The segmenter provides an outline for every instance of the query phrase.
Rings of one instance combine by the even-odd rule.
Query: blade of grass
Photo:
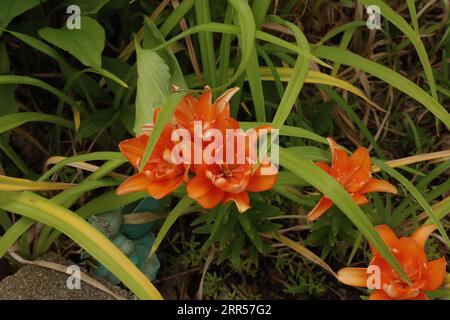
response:
[[[265,107],[264,100],[264,94],[260,75],[258,71],[259,65],[257,52],[254,46],[253,48],[246,68],[246,73],[249,84],[257,122],[258,121],[266,121]],[[256,33],[256,27],[259,27],[264,21],[268,8],[270,4],[270,0],[254,1],[252,10],[254,19],[255,21],[253,26],[249,26],[248,19],[247,17],[246,22],[247,26],[244,28],[250,27],[254,27]],[[244,15],[249,11],[246,7],[246,10],[241,13]],[[253,34],[253,41],[254,43],[255,34]]]
[[[324,36],[321,39],[318,43],[312,45],[313,47],[322,45],[329,40],[340,33],[348,31],[353,30],[359,27],[366,27],[366,21],[351,21],[340,26],[336,27],[331,30]]]
[[[288,84],[272,122],[272,126],[276,129],[280,129],[283,125],[289,114],[303,86],[309,71],[309,59],[299,55],[293,69],[292,76]],[[298,46],[307,52],[309,52],[309,43],[301,30],[295,25],[278,18],[279,17],[273,17],[274,21],[287,26],[291,30],[294,32]]]
[[[117,247],[97,230],[84,220],[69,210],[53,203],[51,201],[29,192],[18,193],[6,192],[0,192],[0,207],[5,210],[19,214],[34,220],[36,220],[60,230],[76,242],[101,263],[104,265],[141,299],[162,299],[161,295],[148,279]]]
[[[217,75],[216,71],[214,43],[213,41],[212,32],[200,32],[198,35],[200,51],[201,59],[203,67],[203,71],[205,79],[208,85],[212,87],[217,87]],[[209,0],[195,0],[195,7],[197,24],[203,24],[211,22]]]
[[[319,46],[312,52],[319,57],[351,66],[362,70],[369,73],[393,86],[413,98],[424,106],[446,125],[447,128],[450,129],[450,115],[441,104],[440,104],[422,89],[408,79],[392,70],[379,64],[343,49],[339,48],[324,46]]]
[[[139,171],[142,171],[147,162],[151,155],[153,150],[164,127],[170,120],[179,102],[184,95],[184,93],[178,92],[173,92],[168,95],[155,124],[154,125],[153,129],[141,160],[139,167]]]
[[[375,151],[378,157],[383,158],[384,157],[378,144],[374,137],[360,118],[347,103],[340,95],[338,95],[336,91],[331,88],[324,86],[319,85],[320,88],[344,110],[349,116],[353,120],[369,143],[373,145]]]
[[[323,84],[336,87],[341,88],[354,94],[358,96],[364,100],[371,105],[379,109],[383,110],[375,103],[366,96],[360,89],[345,81],[327,74],[315,71],[309,70],[309,71],[304,83]],[[293,69],[285,67],[277,67],[276,70],[280,76],[280,80],[288,82],[293,73]],[[263,80],[273,80],[272,71],[267,67],[260,67],[259,71]]]
[[[47,122],[57,124],[69,128],[73,130],[74,126],[71,122],[63,118],[57,116],[44,114],[37,112],[23,112],[19,113],[11,114],[6,116],[0,117],[0,134],[28,122]]]
[[[232,35],[229,33],[223,33],[221,39],[219,58],[219,69],[218,73],[219,83],[222,85],[226,84],[228,79],[228,73],[230,64],[230,60],[231,54],[230,54]],[[224,20],[224,24],[231,24],[233,20],[234,10],[233,6],[229,5],[226,11]]]
[[[80,104],[56,88],[40,80],[30,77],[26,76],[12,75],[0,75],[0,84],[12,84],[29,85],[41,88],[53,94],[63,101],[82,113],[82,114],[86,114],[86,111],[82,108]]]
[[[271,59],[264,49],[264,48],[258,45],[257,44],[257,49],[258,55],[260,55],[263,59],[267,67],[270,71],[270,77],[273,78],[280,99],[283,97],[284,93],[284,86],[283,86],[281,77],[277,69],[273,63]],[[260,66],[259,71],[261,74],[261,79],[264,80],[262,75],[263,73],[262,69],[265,67],[261,67]]]
[[[160,244],[166,235],[170,228],[184,211],[195,201],[187,196],[186,196],[178,202],[178,203],[172,210],[164,222],[154,242],[150,251],[149,258],[156,252]]]
[[[40,182],[24,179],[11,177],[0,175],[0,191],[15,191],[38,190],[42,191],[55,190],[63,190],[74,187],[74,184],[67,183],[45,182]]]
[[[266,233],[264,235],[277,240],[295,251],[305,258],[321,267],[332,275],[337,279],[337,275],[329,265],[319,257],[311,251],[304,246],[297,242],[292,240],[285,236],[274,233],[270,234]]]
[[[417,33],[421,32],[420,31],[418,23],[417,11],[416,10],[415,4],[415,0],[407,0],[407,4],[410,14],[413,26],[414,31]]]
[[[65,159],[59,162],[41,176],[37,181],[45,181],[56,172],[68,164],[78,162],[88,161],[109,160],[121,160],[126,161],[125,157],[119,152],[95,152],[91,153],[72,156]]]
[[[9,248],[13,246],[22,234],[23,234],[33,225],[34,221],[26,218],[21,218],[13,224],[5,233],[0,239],[0,258],[2,258],[7,252]]]
[[[104,194],[99,196],[87,203],[77,210],[75,212],[76,214],[85,219],[86,219],[93,215],[106,212],[111,211],[143,198],[147,196],[147,192],[138,192],[123,196],[119,196],[115,194],[115,189]],[[45,240],[44,248],[49,248],[53,242],[57,240],[62,233],[58,230],[49,231],[48,235]]]
[[[168,35],[179,22],[182,18],[186,16],[189,11],[194,5],[196,0],[184,0],[180,2],[180,3],[177,7],[167,18],[164,22],[159,29],[160,29],[161,34],[165,37]]]
[[[9,144],[3,136],[0,136],[0,150],[4,152],[4,153],[14,164],[24,175],[28,176],[32,176],[35,174],[14,150]]]
[[[419,29],[415,12],[415,7],[413,1],[408,0],[408,8],[413,15],[412,18],[415,29],[414,31],[405,20],[382,0],[361,0],[361,3],[367,6],[370,5],[376,5],[380,7],[380,14],[392,23],[408,37],[415,48],[421,62],[430,87],[433,99],[438,101],[435,80],[433,74],[431,65],[427,55],[427,52],[420,37]]]
[[[321,143],[326,144],[328,143],[326,139],[321,136],[317,134],[302,128],[289,126],[281,126],[279,133],[282,136],[288,136],[293,137],[304,138]],[[250,122],[243,122],[239,122],[242,129],[245,130],[251,129],[263,125],[270,125],[270,123]]]
[[[110,160],[105,163],[94,172],[75,187],[70,190],[66,190],[60,193],[51,199],[51,201],[57,204],[68,208],[76,202],[80,195],[84,194],[84,193],[94,189],[103,187],[114,186],[118,184],[118,182],[114,180],[99,180],[101,179],[117,167],[124,163],[124,160]],[[51,226],[45,226],[41,231],[37,240],[35,254],[40,255],[44,254],[50,247],[59,234],[58,232],[54,233],[55,238],[49,239],[49,235],[51,232]]]
[[[166,41],[167,42],[154,48],[155,51],[165,48],[171,44],[176,42],[185,37],[196,33],[206,31],[231,34],[240,35],[241,31],[237,26],[220,23],[211,22],[206,24],[198,25],[191,27],[185,31]],[[294,44],[281,39],[268,33],[257,30],[256,31],[255,35],[257,39],[272,43],[282,47],[305,57],[323,66],[331,69],[332,67],[321,60],[309,52]],[[230,82],[234,82],[238,78],[240,74],[239,72],[245,70],[246,63],[242,59],[238,70],[243,69],[235,74]],[[246,38],[250,38],[248,35]],[[222,86],[218,88],[224,87]]]

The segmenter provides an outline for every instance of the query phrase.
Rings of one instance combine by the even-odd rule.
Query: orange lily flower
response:
[[[261,192],[271,189],[275,183],[277,178],[277,174],[276,169],[271,170],[272,164],[268,162],[261,163],[257,169],[252,173],[253,164],[247,162],[243,164],[221,164],[201,165],[196,167],[196,176],[187,183],[186,187],[188,195],[199,203],[203,208],[208,209],[213,208],[220,203],[226,203],[233,200],[241,214],[250,208],[250,201],[248,192]],[[262,174],[262,168],[270,169],[272,174]]]
[[[209,209],[219,204],[234,201],[237,205],[239,211],[243,212],[250,208],[250,203],[248,192],[259,192],[271,189],[277,180],[277,170],[269,160],[261,162],[256,170],[250,158],[250,133],[246,136],[244,152],[244,159],[238,160],[238,136],[234,134],[234,149],[231,149],[232,164],[225,164],[230,157],[229,150],[225,147],[227,142],[227,133],[223,137],[222,152],[219,156],[213,147],[214,155],[208,155],[208,159],[219,157],[223,160],[219,163],[215,161],[189,165],[185,164],[178,164],[171,160],[171,152],[177,144],[171,141],[173,130],[181,128],[189,130],[191,134],[190,149],[191,155],[201,148],[202,153],[206,147],[219,141],[210,142],[203,139],[200,147],[195,145],[195,139],[194,134],[200,134],[203,138],[209,135],[208,129],[219,129],[221,133],[226,133],[226,129],[239,129],[239,123],[230,116],[229,101],[239,88],[233,88],[227,91],[213,103],[210,89],[206,87],[204,93],[200,95],[198,99],[188,95],[181,100],[174,113],[173,124],[166,124],[149,160],[141,173],[136,174],[128,179],[116,190],[117,195],[144,190],[157,199],[164,197],[179,187],[185,180],[188,195],[195,200],[203,207]],[[138,168],[153,128],[151,123],[142,128],[144,134],[132,139],[126,140],[119,144],[119,148],[136,169]],[[202,132],[198,133],[193,129],[197,120],[202,124]],[[188,175],[189,169],[196,175],[188,182]],[[160,110],[155,110],[154,122]],[[256,133],[263,128],[257,128]]]
[[[208,209],[213,208],[220,203],[226,203],[233,200],[241,214],[250,208],[250,201],[248,192],[261,192],[271,189],[276,182],[278,170],[273,165],[270,160],[266,157],[265,161],[261,161],[256,169],[254,168],[256,159],[251,159],[250,155],[250,151],[253,146],[249,144],[251,140],[250,135],[246,135],[245,157],[239,161],[238,156],[239,148],[236,142],[238,138],[234,136],[234,149],[230,148],[224,147],[225,151],[233,150],[233,160],[229,163],[225,162],[228,158],[224,151],[222,155],[222,163],[217,163],[196,165],[192,167],[197,175],[185,185],[189,196],[197,201],[203,208]],[[256,128],[256,134],[263,128]]]
[[[374,256],[369,265],[378,267],[380,276],[379,287],[370,295],[369,300],[429,300],[423,292],[435,290],[441,286],[445,279],[446,269],[446,261],[444,257],[432,261],[428,261],[424,250],[425,243],[429,236],[437,227],[429,224],[421,227],[414,232],[411,237],[403,237],[399,239],[392,230],[391,228],[386,225],[377,226],[376,230],[402,266],[411,281],[411,286],[400,278],[385,260],[377,252],[371,245],[371,250]],[[353,286],[367,287],[370,274],[367,268],[343,268],[338,273],[338,278],[342,283]]]
[[[346,190],[357,204],[360,205],[368,203],[368,199],[363,194],[370,192],[388,192],[396,195],[397,191],[394,186],[386,181],[372,178],[371,173],[371,161],[368,150],[363,147],[359,147],[350,157],[345,151],[338,147],[337,143],[332,138],[327,138],[329,143],[332,156],[332,160],[331,167],[322,161],[315,164],[336,179]],[[334,203],[324,195],[308,215],[307,220],[312,221],[318,218],[328,210]]]
[[[176,109],[174,115],[174,122],[177,127],[182,127],[190,130],[192,135],[194,132],[194,121],[201,121],[203,131],[213,128],[220,129],[223,133],[227,129],[238,129],[239,125],[237,121],[230,117],[230,109],[229,102],[233,96],[239,89],[238,87],[232,88],[223,93],[213,104],[212,101],[212,94],[211,89],[207,86],[202,94],[197,99],[192,96],[188,95],[181,100]]]
[[[195,175],[186,185],[188,195],[195,200],[205,209],[213,208],[219,204],[234,201],[241,213],[251,208],[248,192],[259,192],[268,190],[272,188],[277,178],[276,168],[271,175],[261,174],[262,168],[271,169],[273,165],[269,162],[262,163],[253,173],[253,164],[247,159],[242,163],[238,163],[236,154],[233,153],[234,163],[226,163],[227,156],[223,153],[223,163],[204,164],[197,164],[190,166]],[[201,121],[204,137],[206,131],[213,128],[225,133],[226,129],[239,129],[239,123],[234,119],[230,117],[229,101],[240,88],[233,88],[228,90],[213,103],[210,87],[205,87],[205,92],[200,95],[198,100],[191,96],[184,97],[174,113],[175,125],[189,129],[193,138],[194,134],[194,121]],[[211,143],[207,141],[203,141],[203,148]],[[223,145],[226,145],[226,136],[224,135]]]
[[[148,161],[144,167],[143,171],[132,176],[122,183],[116,190],[116,194],[121,195],[133,192],[142,191],[147,191],[154,199],[159,199],[169,194],[178,188],[187,177],[189,167],[183,164],[176,164],[171,161],[171,154],[174,144],[171,140],[172,131],[176,128],[170,124],[166,124],[160,136]],[[144,133],[134,138],[122,141],[119,145],[119,148],[122,153],[135,168],[138,169],[151,133],[151,129],[147,129]],[[154,113],[154,123],[156,123],[156,119],[159,113],[159,108]]]

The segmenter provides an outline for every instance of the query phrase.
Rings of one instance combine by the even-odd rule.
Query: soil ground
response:
[[[67,275],[57,271],[33,265],[27,265],[20,268],[15,274],[5,277],[0,283],[0,300],[8,300],[12,299],[25,300],[114,300],[115,298],[108,294],[84,282],[81,282],[81,288],[72,290],[68,289],[66,285]],[[113,286],[107,282],[100,279],[96,279],[113,292],[127,299],[134,299],[133,295],[119,286]],[[66,265],[73,264],[68,261],[53,253],[49,253],[40,259]]]

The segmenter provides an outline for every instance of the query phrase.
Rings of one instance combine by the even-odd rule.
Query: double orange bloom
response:
[[[379,276],[378,283],[379,287],[370,295],[369,300],[429,300],[423,292],[435,290],[441,286],[444,281],[446,272],[446,261],[444,257],[429,262],[424,251],[424,246],[430,234],[436,229],[436,225],[425,225],[416,230],[411,237],[403,237],[399,239],[391,229],[386,225],[382,225],[375,228],[385,243],[402,266],[411,282],[410,285],[402,279],[379,254],[371,245],[371,250],[374,256],[368,267],[377,268],[380,272],[375,272],[373,276]],[[370,269],[362,268],[343,268],[338,273],[338,279],[343,283],[353,286],[368,287],[368,281],[371,274]]]
[[[368,203],[368,199],[363,194],[371,192],[388,192],[396,195],[397,191],[394,186],[386,181],[372,178],[371,173],[371,161],[368,150],[363,147],[358,147],[356,151],[350,156],[343,150],[339,147],[333,139],[328,138],[332,157],[331,167],[325,163],[321,162],[315,164],[329,174],[341,184],[351,196],[355,203],[359,205]],[[315,220],[325,213],[334,203],[324,195],[308,215],[307,219],[311,221]]]
[[[243,164],[237,161],[230,163],[206,163],[189,165],[185,164],[177,164],[172,161],[171,153],[176,144],[171,140],[172,132],[176,129],[182,128],[187,130],[191,133],[192,145],[197,148],[194,142],[195,136],[194,123],[200,121],[202,125],[202,136],[208,135],[208,129],[217,129],[226,137],[226,129],[236,130],[240,128],[238,122],[230,116],[229,101],[238,88],[233,88],[227,91],[212,104],[212,93],[207,87],[198,99],[188,95],[181,100],[174,114],[173,123],[166,124],[163,132],[142,172],[139,172],[126,180],[116,191],[118,195],[145,190],[154,198],[159,199],[169,194],[178,188],[182,183],[186,181],[186,189],[189,196],[197,201],[203,208],[210,209],[221,203],[234,201],[239,211],[243,212],[250,208],[250,201],[248,192],[259,192],[271,189],[277,180],[277,172],[268,159],[260,163],[255,171],[254,164],[247,158],[250,146],[246,146],[246,158]],[[135,168],[139,167],[151,130],[151,124],[146,131],[137,137],[123,141],[119,145],[120,150]],[[230,149],[223,148],[223,159],[236,159],[236,155],[227,155]],[[208,142],[203,140],[201,150],[218,141]],[[273,169],[268,175],[266,170],[262,175],[262,169]],[[155,111],[154,122],[155,123],[159,111]],[[193,178],[189,180],[189,173],[194,174]]]

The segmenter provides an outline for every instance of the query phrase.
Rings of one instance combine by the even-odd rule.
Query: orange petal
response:
[[[224,121],[224,128],[227,129],[240,129],[240,125],[238,121],[233,118],[229,117],[226,117]]]
[[[381,285],[388,284],[392,282],[394,282],[399,279],[398,275],[397,274],[383,257],[373,250],[372,246],[370,246],[371,250],[375,253],[369,264],[369,266],[371,266],[378,267],[381,273]]]
[[[397,194],[397,190],[395,186],[386,181],[377,179],[371,179],[368,183],[364,185],[362,189],[360,191],[361,193],[376,192],[386,192],[394,194]]]
[[[332,155],[332,159],[334,162],[335,152],[336,150],[340,150],[340,149],[335,141],[330,137],[328,137],[327,140],[329,144],[331,153]]]
[[[313,221],[320,217],[323,214],[333,205],[333,202],[329,199],[327,197],[323,196],[319,201],[317,204],[311,211],[308,215],[307,218],[308,221]]]
[[[356,193],[352,195],[352,199],[356,204],[361,205],[366,204],[368,203],[368,199],[363,195],[359,193]]]
[[[254,175],[252,176],[251,176],[248,184],[246,188],[247,191],[254,192],[260,192],[264,191],[269,190],[273,187],[276,182],[277,178],[277,175]]]
[[[436,289],[440,287],[444,281],[446,273],[446,267],[447,263],[444,257],[426,263],[426,269],[424,275],[423,273],[422,279],[425,280],[425,285],[422,289],[427,291],[431,291]]]
[[[261,164],[249,179],[249,181],[247,185],[246,190],[252,192],[260,192],[264,191],[269,190],[273,187],[276,182],[277,178],[277,174],[261,174],[264,172],[261,170],[271,170],[272,163],[267,164],[269,165]]]
[[[330,171],[330,174],[338,180],[341,184],[345,184],[351,169],[351,165],[348,154],[345,151],[338,147],[337,143],[331,138],[327,138],[328,142],[329,142],[330,148],[332,155],[332,163]]]
[[[412,261],[416,263],[417,260],[424,264],[428,260],[422,247],[421,249],[417,244],[412,238],[408,237],[403,237],[396,242],[393,247],[393,251],[397,250],[401,256],[401,260],[406,261]]]
[[[411,237],[412,238],[414,239],[420,248],[424,248],[424,246],[431,233],[437,229],[437,226],[433,224],[426,224],[428,225],[423,225],[414,232]]]
[[[145,190],[150,182],[148,178],[143,174],[137,174],[130,177],[121,184],[116,190],[116,194],[119,195],[123,195],[128,193],[141,191]]]
[[[188,128],[190,127],[193,120],[185,113],[180,110],[176,110],[174,113],[174,118],[176,119],[176,123],[179,124],[181,124],[183,127]]]
[[[186,189],[189,197],[196,199],[206,194],[210,189],[214,187],[210,180],[205,177],[201,175],[197,175],[189,181],[186,185]]]
[[[340,270],[339,270],[337,274],[338,278],[339,281],[347,285],[354,286],[362,287],[366,287],[367,285],[367,280],[369,276],[369,275],[366,268],[344,268]]]
[[[354,171],[350,174],[347,183],[345,184],[345,188],[349,193],[362,192],[360,191],[369,181],[370,183],[371,179],[370,172],[365,170],[366,169],[359,169],[355,171]]]
[[[398,240],[398,238],[392,229],[387,225],[379,225],[375,227],[375,228],[378,233],[386,245],[391,249]],[[372,245],[370,243],[370,247],[373,255],[378,255],[378,254]]]
[[[212,100],[212,93],[210,89],[209,88],[205,88],[205,90],[199,97],[195,105],[196,107],[196,112],[201,115],[203,120],[210,120],[212,116],[213,112],[212,103],[211,98]]]
[[[240,126],[238,121],[233,118],[229,117],[218,116],[215,120],[216,120],[216,124],[215,127],[221,131],[225,133],[226,129],[233,129],[237,130],[240,129]]]
[[[226,193],[222,203],[225,203],[230,201],[234,201],[240,213],[244,212],[250,208],[250,201],[249,197],[248,192],[244,191],[243,192],[237,193]]]
[[[217,188],[211,188],[208,192],[201,197],[195,199],[203,208],[208,209],[214,208],[216,206],[223,200],[225,193],[221,190]]]
[[[139,167],[139,164],[144,152],[148,139],[147,135],[143,134],[135,138],[125,140],[119,143],[119,148],[121,152],[135,168]]]
[[[193,106],[192,104],[196,101],[190,96],[185,96],[178,104],[174,113],[174,117],[176,121],[177,124],[180,124],[187,129],[191,126],[193,121],[194,121],[194,111]]]
[[[371,170],[371,161],[368,150],[366,148],[362,147],[358,147],[356,151],[350,156],[350,161],[352,165],[352,169],[359,170],[363,170],[367,172],[368,174]]]
[[[175,190],[180,186],[183,181],[183,176],[178,176],[177,178],[171,179],[158,181],[154,181],[149,184],[147,188],[147,192],[154,198],[156,199],[160,199],[169,194]]]
[[[236,87],[229,89],[216,99],[214,106],[214,109],[216,116],[220,115],[222,116],[229,117],[230,113],[229,106],[229,102],[234,95],[236,93],[239,91],[239,87]]]
[[[383,290],[376,290],[370,295],[368,300],[394,300],[388,296]]]
[[[189,173],[191,166],[192,165],[186,164],[184,166],[184,171],[185,169],[183,176],[183,180],[186,184],[189,180]]]
[[[323,170],[328,173],[330,172],[330,166],[327,164],[323,162],[316,162],[315,165],[319,167]]]

